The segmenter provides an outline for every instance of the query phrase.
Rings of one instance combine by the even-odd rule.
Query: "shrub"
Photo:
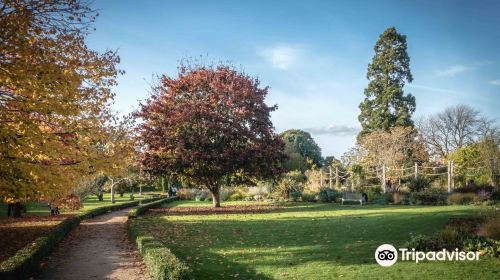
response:
[[[195,200],[198,201],[204,201],[209,199],[210,197],[211,196],[209,191],[204,189],[205,190],[198,190],[196,193]]]
[[[430,189],[428,189],[428,190],[420,192],[415,192],[410,194],[409,201],[409,202],[413,204],[428,205],[446,205],[447,203],[447,194],[443,193],[438,190]]]
[[[394,191],[392,192],[387,192],[386,195],[386,201],[390,203],[396,204],[400,204],[406,200],[406,195],[403,193],[398,191]]]
[[[220,191],[220,200],[223,201],[227,201],[231,193],[231,191],[230,190],[226,188],[222,188]]]
[[[318,200],[316,195],[311,193],[302,193],[301,198],[302,196],[302,201],[311,202],[316,202]]]
[[[473,193],[454,193],[449,195],[447,200],[448,202],[448,204],[462,205],[471,204],[478,200],[477,196]]]
[[[482,255],[494,257],[500,257],[500,241],[489,238],[475,236],[464,240],[463,245],[463,249],[466,251],[481,251]]]
[[[151,278],[156,280],[173,279],[171,280],[182,279],[188,279],[190,271],[189,267],[179,259],[167,248],[159,241],[154,238],[154,237],[141,234],[136,228],[134,220],[129,220],[127,224],[128,233],[130,238],[137,246],[139,251],[143,258],[144,262],[148,268]]]
[[[182,200],[195,200],[197,195],[200,193],[200,190],[198,189],[182,188],[177,191],[176,196],[180,198]]]
[[[291,191],[289,195],[289,197],[292,201],[297,202],[301,197],[301,192],[297,191]]]
[[[455,192],[462,193],[477,193],[481,191],[484,191],[490,193],[493,191],[493,186],[485,184],[481,185],[477,185],[472,182],[470,184],[469,182],[466,186],[459,188],[455,189]]]
[[[490,196],[490,199],[494,201],[500,201],[500,191],[493,191]]]
[[[319,194],[319,200],[322,202],[334,202],[336,199],[338,194],[337,193],[334,189],[328,188],[321,188]]]
[[[268,192],[267,188],[266,188],[262,186],[256,186],[254,187],[249,187],[248,189],[248,193],[247,195],[249,200],[254,200],[258,201],[263,200],[269,196],[269,192]]]
[[[411,192],[418,192],[423,191],[429,188],[431,184],[431,181],[427,178],[423,176],[417,176],[416,178],[414,177],[411,178],[408,183],[408,187]]]
[[[480,224],[477,231],[477,235],[480,236],[495,239],[500,240],[500,216],[495,216],[497,217],[492,217],[487,219],[484,223]]]
[[[246,187],[238,187],[233,189],[227,200],[232,201],[238,201],[245,200],[248,196],[248,191]]]
[[[293,196],[298,198],[303,189],[304,175],[299,171],[290,171],[283,176],[279,183],[276,187],[273,193],[273,198],[278,199],[287,199],[292,198],[292,192],[295,193]]]

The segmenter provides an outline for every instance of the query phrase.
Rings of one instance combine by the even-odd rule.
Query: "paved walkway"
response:
[[[84,221],[63,240],[50,256],[42,265],[41,273],[34,279],[128,279],[149,279],[146,268],[140,258],[136,249],[127,237],[126,228],[127,215],[128,209],[124,209],[99,216],[93,219]]]

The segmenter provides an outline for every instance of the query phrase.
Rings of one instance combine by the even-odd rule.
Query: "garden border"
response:
[[[26,279],[33,275],[39,268],[40,263],[64,238],[68,233],[79,225],[81,221],[110,212],[120,210],[126,208],[137,206],[144,203],[148,204],[152,201],[160,200],[163,198],[151,198],[118,204],[102,206],[68,218],[59,223],[54,230],[50,231],[47,235],[39,237],[29,244],[19,250],[12,256],[0,263],[0,279],[8,280],[21,279]]]
[[[135,219],[139,216],[143,214],[148,210],[152,208],[158,207],[165,203],[169,203],[179,199],[178,197],[171,197],[136,207],[128,212],[127,231],[130,239],[137,247],[149,272],[152,279],[157,280],[164,280],[168,279],[172,280],[185,279],[189,279],[190,269],[187,264],[186,264],[178,258],[161,242],[152,236],[141,234],[135,225]]]

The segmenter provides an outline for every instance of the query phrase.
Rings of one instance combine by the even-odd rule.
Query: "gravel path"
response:
[[[64,239],[49,257],[42,265],[41,273],[34,279],[132,279],[150,279],[147,272],[146,268],[141,260],[137,251],[127,237],[126,228],[127,215],[128,209],[124,209],[99,216],[93,219],[84,221]]]

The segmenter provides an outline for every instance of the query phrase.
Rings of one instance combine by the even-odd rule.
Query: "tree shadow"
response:
[[[181,216],[174,219],[163,219],[159,216],[151,216],[139,220],[150,231],[161,228],[156,234],[174,253],[187,262],[191,262],[198,278],[203,279],[214,278],[227,279],[233,277],[217,275],[222,271],[227,271],[229,275],[235,275],[249,277],[255,276],[255,266],[266,266],[279,269],[318,262],[325,262],[335,266],[375,264],[374,251],[379,245],[387,243],[397,246],[403,245],[410,238],[410,234],[422,233],[427,234],[440,230],[450,217],[467,216],[474,213],[471,209],[456,209],[444,207],[438,211],[404,211],[408,209],[416,210],[414,206],[404,206],[391,209],[386,206],[371,206],[367,212],[338,214],[337,212],[352,211],[356,209],[333,209],[323,205],[307,206],[307,210],[303,208],[287,208],[276,210],[271,213],[257,214],[275,216],[255,218],[253,215],[229,214],[217,217],[207,215],[191,216],[183,221]],[[331,215],[323,215],[307,216],[316,211],[330,211]],[[197,257],[202,259],[202,266],[191,260]],[[296,212],[303,212],[304,215],[294,216]],[[293,214],[286,217],[276,214]],[[263,279],[264,275],[259,275],[258,279]],[[171,234],[174,238],[164,236]],[[246,264],[251,260],[251,264]]]

